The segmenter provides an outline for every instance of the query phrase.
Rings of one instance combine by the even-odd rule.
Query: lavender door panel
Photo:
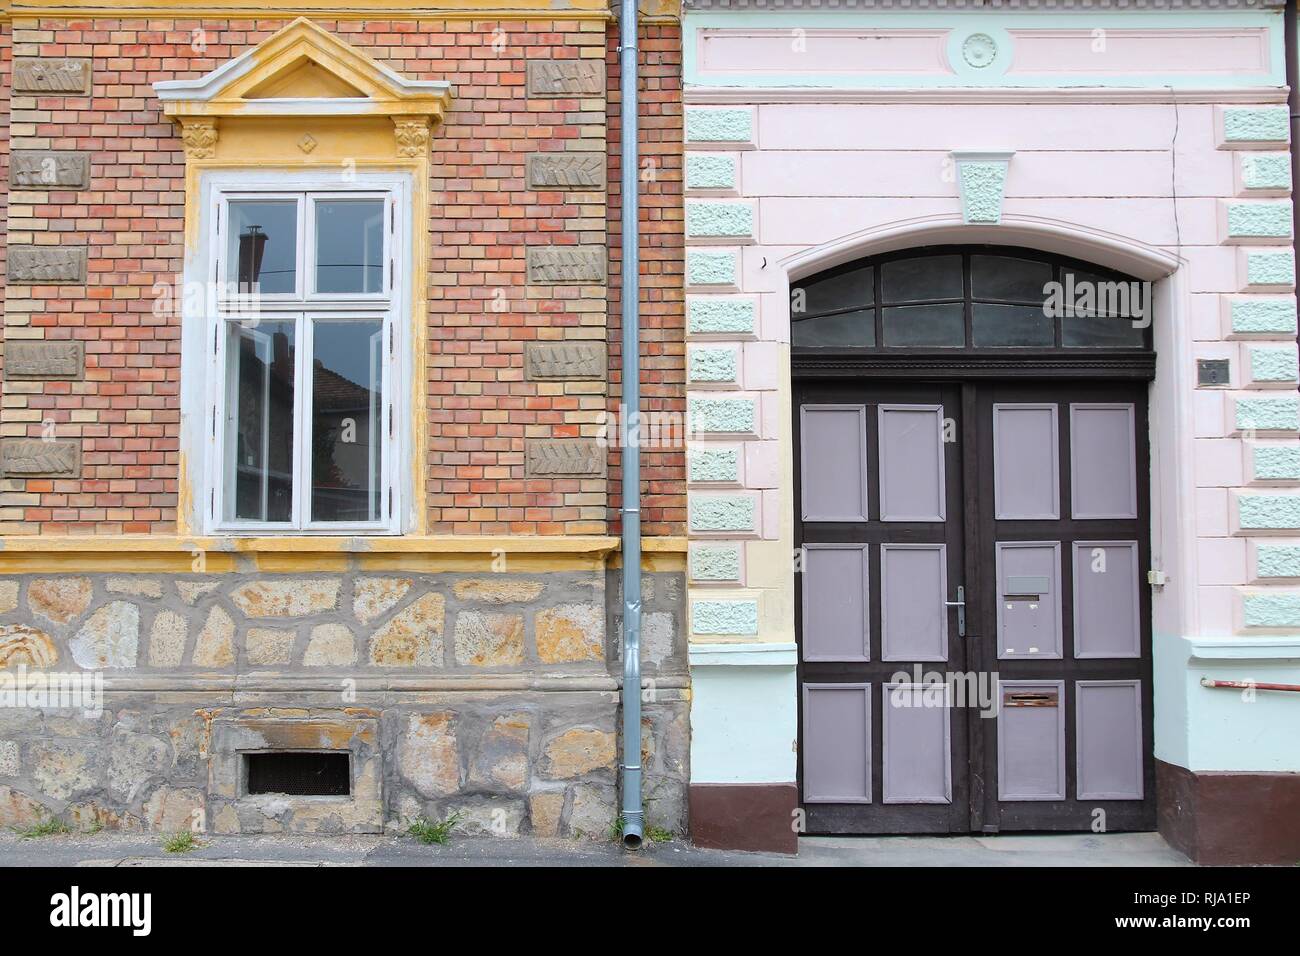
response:
[[[1141,682],[1136,680],[1100,681],[1076,681],[1077,799],[1108,800],[1141,800],[1144,794],[1142,746]]]
[[[993,408],[995,517],[1000,520],[1015,519],[1059,519],[1059,462],[1057,411],[1055,404],[995,404]]]
[[[880,515],[882,521],[945,521],[945,475],[943,444],[943,405],[906,405],[882,403],[879,407]]]
[[[998,655],[999,659],[1018,658],[1061,658],[1062,594],[1060,584],[1060,542],[997,542],[996,547],[996,577],[998,584],[997,620],[998,628]]]
[[[951,803],[952,797],[949,694],[947,684],[890,684],[883,687],[882,712],[882,747],[883,785],[882,802],[888,804]]]
[[[944,603],[947,599],[946,548],[943,544],[881,544],[881,656],[883,661],[947,661],[948,655],[947,610]]]
[[[1074,653],[1076,658],[1135,658],[1141,655],[1139,587],[1140,576],[1138,544],[1132,541],[1098,541],[1073,543],[1074,617]]]
[[[802,581],[803,657],[804,661],[866,661],[870,659],[869,640],[869,588],[867,544],[806,544],[804,548],[804,565]]]
[[[867,492],[866,405],[803,405],[800,410],[801,446],[801,477],[802,518],[807,521],[840,521],[859,522],[867,520]]]
[[[1136,489],[1134,405],[1125,403],[1081,403],[1070,405],[1071,435],[1071,474],[1072,516],[1077,519],[1131,519],[1136,517]]]
[[[1000,800],[1048,801],[1065,799],[1065,699],[1063,681],[1000,681],[998,693],[998,794]]]
[[[870,686],[866,684],[818,684],[803,685],[803,791],[805,803],[871,803]]]

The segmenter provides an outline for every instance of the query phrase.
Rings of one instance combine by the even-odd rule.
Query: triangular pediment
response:
[[[386,67],[357,48],[305,18],[299,18],[254,47],[197,79],[164,81],[153,84],[167,115],[175,118],[236,116],[379,115],[440,118],[450,98],[450,85],[443,81],[410,79]]]

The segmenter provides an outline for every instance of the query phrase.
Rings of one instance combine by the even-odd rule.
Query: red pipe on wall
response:
[[[1263,682],[1214,680],[1202,677],[1200,683],[1203,687],[1214,688],[1226,688],[1264,690],[1292,692],[1300,692],[1300,685]]]

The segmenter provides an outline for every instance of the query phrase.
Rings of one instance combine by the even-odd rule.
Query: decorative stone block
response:
[[[728,201],[688,200],[685,205],[685,234],[688,239],[751,239],[754,231],[754,211],[752,205],[746,202]]]
[[[15,189],[34,190],[55,189],[78,190],[89,187],[90,171],[90,152],[39,150],[15,150],[11,157],[10,174],[10,186]]]
[[[521,614],[487,613],[472,611],[463,611],[457,614],[454,635],[456,663],[462,666],[488,667],[503,666],[516,666],[523,663],[524,647],[524,620]]]
[[[1227,202],[1225,209],[1226,239],[1240,241],[1289,239],[1291,235],[1291,204],[1287,201]]]
[[[4,358],[4,377],[9,380],[26,379],[72,380],[81,379],[84,373],[84,343],[77,341],[45,341],[13,340],[6,343]]]
[[[525,473],[527,477],[580,476],[604,476],[606,467],[606,449],[599,441],[592,439],[530,439],[525,442]]]
[[[604,608],[596,604],[565,604],[537,612],[534,621],[538,658],[545,664],[593,661],[602,661],[604,657]]]
[[[530,189],[540,190],[553,189],[604,189],[606,182],[606,157],[604,153],[542,153],[530,155],[527,165],[527,182]]]
[[[607,356],[604,344],[599,342],[567,342],[547,343],[533,342],[525,345],[525,377],[529,380],[539,381],[550,380],[597,380],[604,379],[607,367]]]
[[[706,348],[699,347],[690,349],[688,365],[688,381],[695,383],[734,383],[737,379],[737,363],[735,350],[730,348]]]
[[[8,248],[8,282],[16,284],[85,284],[87,275],[88,251],[86,247],[34,246],[15,245]]]
[[[1223,142],[1228,145],[1240,145],[1286,143],[1289,138],[1289,113],[1285,106],[1243,106],[1239,107],[1226,107],[1222,109]]]
[[[1271,531],[1300,529],[1300,496],[1293,495],[1239,494],[1237,498],[1239,528],[1243,531]]]
[[[685,140],[687,144],[706,143],[750,143],[753,139],[753,112],[747,108],[689,107],[685,107],[684,129]]]
[[[606,66],[603,59],[530,60],[527,64],[527,92],[530,97],[573,97],[598,96],[604,94],[606,78]]]
[[[1300,578],[1300,545],[1258,543],[1256,547],[1255,558],[1255,568],[1257,577],[1265,579],[1282,578]]]
[[[722,448],[694,447],[687,451],[688,482],[736,482],[740,481],[739,470],[739,451],[735,448]]]
[[[686,255],[686,284],[691,285],[715,285],[736,286],[738,273],[738,255],[731,251],[718,251],[703,249],[688,249]]]
[[[1289,288],[1295,286],[1295,260],[1293,251],[1255,250],[1246,250],[1246,284],[1252,286]]]
[[[1242,187],[1247,190],[1282,191],[1289,190],[1291,177],[1290,157],[1286,154],[1243,153],[1241,157],[1240,175]]]
[[[1300,398],[1288,397],[1284,398],[1238,398],[1235,403],[1235,429],[1242,431],[1293,431],[1300,430]]]
[[[1014,155],[1013,151],[1003,150],[990,151],[982,150],[953,150],[951,155],[957,166],[957,178],[964,222],[968,224],[998,224],[1001,218],[1003,199],[1010,158]]]
[[[38,439],[10,438],[0,440],[0,474],[5,477],[24,478],[48,477],[75,478],[80,477],[81,467],[81,448],[79,439]]]
[[[688,401],[689,426],[688,431],[692,433],[751,433],[755,432],[756,413],[754,400],[746,398],[693,398]]]
[[[705,190],[735,190],[737,183],[737,164],[734,155],[720,155],[696,153],[688,153],[685,158],[685,185],[686,189]]]
[[[1294,383],[1297,379],[1297,353],[1295,347],[1257,347],[1253,346],[1248,349],[1251,382],[1260,384],[1283,383]]]
[[[1245,628],[1283,629],[1300,628],[1300,594],[1288,593],[1284,594],[1244,594],[1242,608],[1243,614],[1242,621]]]
[[[694,635],[755,635],[758,631],[758,609],[756,601],[697,600],[691,602],[691,630]]]
[[[1252,475],[1255,481],[1300,481],[1300,443],[1287,445],[1254,445],[1251,450]]]
[[[1280,298],[1252,298],[1232,299],[1230,306],[1230,332],[1235,335],[1294,335],[1297,328],[1297,305],[1294,297]]]
[[[601,246],[535,246],[527,249],[527,279],[530,284],[567,284],[571,283],[602,284],[606,281],[606,249]]]
[[[689,572],[692,580],[704,582],[728,582],[739,581],[741,576],[741,555],[739,545],[714,545],[692,544],[689,551]]]
[[[92,75],[90,61],[86,59],[35,57],[15,57],[13,64],[13,94],[51,94],[86,95],[90,93]]]
[[[728,335],[754,335],[756,318],[756,302],[750,298],[714,296],[697,296],[687,298],[687,316],[688,332],[692,334]]]
[[[753,532],[756,527],[756,500],[750,495],[713,495],[705,496],[689,495],[689,527],[691,532]]]

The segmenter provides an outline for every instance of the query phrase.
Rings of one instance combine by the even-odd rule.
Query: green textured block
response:
[[[756,501],[753,497],[741,495],[713,495],[702,497],[691,495],[689,502],[689,525],[692,532],[752,532],[755,528]]]
[[[736,161],[734,156],[687,153],[685,165],[685,184],[687,189],[700,189],[727,190],[736,188]]]
[[[695,398],[688,401],[690,431],[697,433],[749,433],[755,431],[756,412],[754,400],[745,398]]]
[[[687,459],[688,467],[688,482],[739,482],[739,452],[733,448],[692,448],[688,453]]]
[[[740,580],[741,562],[740,548],[735,546],[714,546],[692,545],[689,554],[689,565],[691,579],[699,581],[736,581]]]
[[[1252,448],[1252,470],[1254,479],[1264,481],[1300,480],[1300,444],[1292,446],[1259,445]]]
[[[709,296],[687,299],[687,323],[689,332],[695,334],[735,334],[752,335],[755,330],[755,303],[752,299]]]
[[[971,161],[958,163],[964,222],[971,224],[998,224],[1001,218],[1004,190],[1008,167],[1006,162],[985,162]]]
[[[1284,398],[1260,398],[1238,399],[1235,404],[1235,427],[1239,430],[1274,431],[1292,431],[1300,429],[1300,398],[1288,397]]]
[[[1290,251],[1248,251],[1247,256],[1247,284],[1261,286],[1293,286],[1295,282],[1295,263],[1294,254]]]
[[[1297,380],[1297,354],[1295,348],[1275,347],[1251,347],[1249,351],[1252,382],[1292,382]]]
[[[734,382],[737,377],[737,358],[735,350],[728,348],[692,348],[689,353],[688,374],[688,381],[705,383]]]
[[[691,602],[692,633],[704,635],[753,635],[758,633],[758,610],[756,601],[740,601],[701,600]]]
[[[1243,153],[1241,161],[1241,184],[1247,189],[1285,190],[1289,188],[1291,183],[1291,171],[1290,156],[1283,154]]]
[[[1241,529],[1248,531],[1285,530],[1300,529],[1300,496],[1251,494],[1238,497],[1239,520]]]
[[[1300,578],[1300,546],[1292,545],[1281,545],[1259,544],[1256,551],[1256,575],[1261,578]]]
[[[1223,110],[1224,140],[1228,143],[1288,142],[1289,117],[1287,108],[1282,106],[1257,106],[1253,107],[1228,107]]]
[[[1292,594],[1270,594],[1266,595],[1245,595],[1243,602],[1243,622],[1246,627],[1257,628],[1291,628],[1300,627],[1300,595]]]
[[[694,249],[687,251],[686,262],[686,281],[688,285],[737,285],[738,270],[737,255],[733,252],[723,252]]]
[[[1229,238],[1252,238],[1285,239],[1291,236],[1291,206],[1289,202],[1274,202],[1258,201],[1254,202],[1230,203],[1227,208],[1227,229]]]
[[[1297,327],[1297,307],[1295,298],[1262,299],[1232,299],[1231,304],[1231,327],[1234,334],[1295,334]]]
[[[749,109],[727,108],[703,108],[687,107],[685,111],[684,130],[686,143],[726,142],[731,143],[748,143],[753,139],[752,113]]]
[[[686,202],[686,237],[699,239],[712,238],[751,238],[753,233],[753,209],[748,203],[739,202],[695,200]]]

